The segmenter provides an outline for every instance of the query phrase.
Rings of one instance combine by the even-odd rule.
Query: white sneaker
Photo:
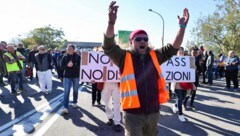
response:
[[[174,103],[172,106],[172,109],[173,113],[177,113],[178,109],[175,105]]]
[[[67,114],[68,113],[68,109],[67,108],[63,108],[61,112],[61,114]]]
[[[77,107],[77,103],[73,103],[72,105],[73,107]]]
[[[179,115],[178,117],[181,122],[186,122],[185,116],[183,115]]]

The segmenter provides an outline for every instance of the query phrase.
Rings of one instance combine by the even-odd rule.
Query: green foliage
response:
[[[36,28],[28,33],[26,38],[25,38],[21,40],[23,44],[27,46],[32,45],[44,45],[48,47],[46,48],[52,48],[52,49],[60,46],[61,45],[62,45],[64,33],[63,30],[59,29],[56,29],[50,25],[39,28]]]
[[[196,27],[191,30],[191,32],[194,36],[194,41],[191,41],[200,47],[202,45],[209,49],[213,50],[215,53],[224,52],[225,54],[230,50],[234,50],[239,56],[240,54],[240,5],[240,1],[234,0],[219,0],[219,2],[217,6],[217,10],[211,15],[209,15],[206,17],[200,17],[196,23]]]

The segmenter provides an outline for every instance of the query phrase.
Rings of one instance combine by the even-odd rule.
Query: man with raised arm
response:
[[[109,7],[109,11],[108,15],[109,17],[107,29],[104,39],[103,47],[105,54],[109,56],[112,61],[120,68],[121,76],[120,88],[121,106],[124,112],[123,119],[125,131],[125,135],[130,136],[137,136],[141,135],[152,136],[157,135],[158,132],[157,125],[159,117],[160,104],[167,102],[168,98],[168,92],[165,87],[166,84],[160,68],[159,66],[166,61],[176,54],[182,43],[184,35],[185,29],[189,20],[189,16],[188,9],[184,9],[183,14],[183,18],[178,16],[179,22],[179,30],[176,37],[173,42],[168,44],[162,48],[153,50],[149,48],[148,43],[149,40],[148,35],[144,30],[136,30],[131,33],[129,39],[130,43],[132,46],[132,50],[128,51],[121,49],[116,43],[114,39],[114,26],[116,22],[118,6],[114,5],[117,3],[114,0]]]

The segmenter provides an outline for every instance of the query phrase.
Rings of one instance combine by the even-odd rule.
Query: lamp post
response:
[[[160,16],[163,22],[163,26],[162,39],[162,48],[164,45],[164,20],[162,16],[162,15],[157,12],[152,10],[153,9],[149,9],[149,11],[155,13]]]

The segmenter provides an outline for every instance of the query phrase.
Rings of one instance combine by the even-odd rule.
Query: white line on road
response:
[[[43,136],[46,132],[52,125],[60,116],[61,114],[61,109],[62,111],[61,107],[54,116],[50,119],[49,120],[49,121],[45,123],[45,125],[38,130],[34,135],[35,136]],[[81,91],[86,87],[83,86],[82,85],[79,89],[79,91]]]
[[[47,103],[45,103],[35,109],[34,109],[31,111],[17,118],[10,122],[9,122],[1,127],[0,128],[0,132],[1,132],[6,129],[23,120],[24,119],[37,112],[48,106],[50,106],[50,104],[54,102],[64,96],[62,95],[64,94],[61,94],[59,95]]]

